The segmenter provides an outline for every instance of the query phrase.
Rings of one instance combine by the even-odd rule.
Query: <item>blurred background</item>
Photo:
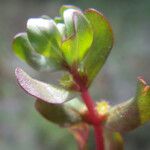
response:
[[[17,66],[21,67],[32,76],[38,79],[48,82],[52,82],[56,81],[59,74],[41,73],[35,71],[27,65],[16,58],[12,52],[11,45],[13,37],[16,33],[21,32],[26,30],[26,22],[28,18],[34,17],[38,17],[42,15],[48,15],[52,17],[57,16],[59,8],[62,4],[70,4],[78,6],[83,9],[92,7],[102,12],[107,17],[111,24],[114,32],[115,40],[115,44],[109,57],[101,72],[95,80],[90,90],[92,95],[96,100],[103,99],[108,100],[110,104],[114,105],[130,98],[134,96],[136,88],[137,77],[142,75],[146,81],[150,83],[150,0],[127,0],[123,1],[117,0],[44,0],[0,0],[0,150],[54,150],[76,150],[76,144],[71,135],[64,129],[62,129],[44,120],[34,109],[34,99],[23,92],[18,86],[14,75],[14,71]],[[125,150],[150,150],[150,122],[148,124],[125,135]],[[92,146],[93,145],[92,140],[90,140]]]

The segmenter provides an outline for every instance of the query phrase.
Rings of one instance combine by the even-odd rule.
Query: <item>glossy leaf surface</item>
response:
[[[113,44],[113,34],[110,26],[109,23],[104,16],[97,11],[93,9],[88,9],[84,14],[89,21],[92,26],[93,32],[93,40],[92,44],[84,61],[83,64],[84,71],[86,72],[88,77],[89,83],[89,85],[97,74],[104,64],[109,54]]]
[[[29,40],[31,43],[31,44],[35,50],[36,51],[41,54],[49,58],[54,58],[56,59],[60,57],[61,59],[61,54],[60,47],[62,39],[61,40],[61,35],[58,30],[56,26],[56,23],[51,19],[35,18],[31,18],[33,19],[29,19],[27,23],[27,32]]]
[[[13,50],[18,57],[24,61],[25,61],[32,67],[37,70],[56,70],[56,68],[58,69],[60,67],[55,60],[52,59],[50,60],[43,56],[35,52],[29,41],[26,33],[21,33],[17,35],[16,35],[13,41]]]
[[[66,59],[69,64],[75,63],[81,60],[85,55],[88,49],[91,45],[93,38],[93,32],[91,26],[89,22],[86,18],[81,11],[72,9],[67,9],[64,13],[64,21],[66,28],[66,33],[67,37],[66,40],[63,41],[62,48],[64,55]]]
[[[66,38],[65,31],[65,25],[63,23],[59,23],[56,25],[62,37],[62,41],[63,40]]]

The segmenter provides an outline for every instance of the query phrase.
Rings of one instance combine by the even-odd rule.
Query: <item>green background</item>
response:
[[[84,9],[91,7],[100,11],[107,17],[111,24],[114,32],[115,42],[114,46],[107,61],[100,74],[98,75],[90,89],[92,95],[95,100],[104,99],[108,100],[110,104],[114,105],[130,98],[135,95],[137,77],[142,75],[149,84],[150,82],[150,0],[31,0],[0,0],[0,150],[69,150],[76,150],[76,144],[71,135],[66,130],[47,122],[34,110],[34,99],[23,92],[18,86],[14,75],[14,71],[17,66],[21,67],[32,76],[43,81],[52,83],[56,83],[61,73],[40,73],[35,71],[27,65],[16,58],[12,52],[11,45],[13,37],[16,33],[21,32],[26,30],[26,22],[28,18],[37,17],[44,15],[48,15],[52,17],[57,16],[59,8],[62,4],[72,4]],[[148,124],[124,136],[125,140],[125,150],[150,150],[150,122]],[[93,150],[93,136],[91,133],[89,143],[90,149]]]

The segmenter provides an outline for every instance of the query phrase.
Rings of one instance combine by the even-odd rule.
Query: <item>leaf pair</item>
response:
[[[22,69],[18,68],[17,68],[15,74],[16,72],[16,77],[19,84],[26,92],[37,99],[35,105],[36,109],[47,119],[61,126],[72,125],[74,124],[82,121],[82,119],[79,108],[83,106],[83,105],[78,99],[74,99],[69,102],[65,102],[71,99],[69,92],[65,90],[55,86],[50,85],[34,79],[32,78],[28,75]],[[76,106],[77,104],[77,108]]]
[[[35,69],[40,70],[62,70],[62,69],[66,70],[65,65],[69,66],[71,69],[76,63],[77,70],[82,72],[87,78],[87,85],[90,85],[94,78],[97,74],[105,62],[112,47],[113,43],[113,36],[111,28],[108,22],[104,17],[104,16],[97,11],[93,9],[89,9],[83,12],[79,8],[72,6],[62,6],[60,10],[61,17],[54,18],[54,20],[47,17],[35,18],[29,19],[27,23],[27,33],[21,33],[15,36],[13,43],[13,49],[18,57],[25,61]]]

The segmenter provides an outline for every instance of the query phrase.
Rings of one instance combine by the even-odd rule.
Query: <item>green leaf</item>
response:
[[[122,133],[130,131],[136,128],[141,125],[140,120],[140,116],[137,104],[138,103],[134,100],[136,99],[133,99],[129,100],[113,107],[110,111],[108,117],[108,118],[106,122],[106,128],[111,129],[109,130],[115,131],[122,132]]]
[[[105,146],[105,150],[124,150],[124,141],[121,134],[118,132],[112,132],[106,129],[104,131],[104,136]]]
[[[36,110],[45,118],[50,121],[64,127],[69,127],[75,124],[77,124],[81,122],[82,120],[82,118],[79,112],[73,108],[68,105],[64,104],[51,104],[42,100],[38,99],[37,99],[35,103]]]
[[[35,18],[31,18],[33,19],[29,19],[27,23],[27,32],[29,40],[31,43],[31,44],[35,50],[36,51],[41,54],[49,58],[53,58],[58,59],[59,62],[61,58],[61,53],[60,49],[61,41],[62,41],[61,36],[56,26],[56,23],[51,19]]]
[[[116,131],[122,132],[127,132],[132,130],[140,126],[149,121],[150,121],[150,87],[144,80],[140,78],[138,81],[138,86],[135,98],[132,99],[114,107],[110,110],[108,120],[107,118],[106,124],[105,126],[111,130]]]
[[[75,98],[71,100],[66,102],[65,105],[71,107],[73,108],[71,109],[73,109],[81,113],[82,113],[83,116],[83,111],[86,111],[86,107],[84,103],[82,102],[83,101],[77,98]]]
[[[89,22],[86,18],[81,11],[72,9],[69,9],[64,12],[64,21],[66,28],[66,34],[68,38],[63,41],[62,46],[63,53],[66,58],[67,62],[70,64],[75,63],[83,59],[89,47],[91,46],[93,38],[93,32],[91,26]]]
[[[69,98],[69,92],[59,88],[52,85],[47,84],[40,81],[36,80],[32,78],[26,73],[21,69],[17,67],[15,72],[17,80],[19,84],[26,92],[32,96],[42,100],[48,103],[55,104],[59,104],[64,102],[68,100]]]
[[[65,11],[68,9],[81,10],[77,7],[72,5],[62,5],[59,12],[61,13],[59,14],[63,17],[64,10]]]
[[[149,121],[150,121],[150,87],[140,76],[139,81],[139,83],[137,93],[135,98],[137,102],[137,104],[139,111],[141,124],[143,124]]]
[[[58,17],[58,16],[54,18],[54,20],[56,23],[56,24],[60,23],[64,23],[63,19],[61,18],[63,17]]]
[[[59,23],[58,22],[57,27],[62,37],[62,41],[63,40],[66,38],[65,33],[65,24],[61,23]]]
[[[91,83],[94,78],[97,74],[104,64],[108,56],[113,44],[113,34],[110,26],[109,23],[104,16],[97,11],[93,9],[87,9],[84,14],[92,26],[93,31],[94,35],[93,36],[93,40],[92,44],[84,61],[83,62],[82,66],[87,74],[89,82],[89,84]]]
[[[56,61],[52,59],[50,60],[43,56],[35,52],[31,45],[29,41],[26,33],[19,33],[21,34],[17,34],[14,39],[13,42],[12,46],[13,50],[18,57],[24,61],[25,61],[32,67],[37,70],[55,70],[59,68],[60,68],[59,63],[58,65]]]
[[[74,33],[75,32],[74,29],[73,14],[78,10],[71,9],[67,9],[69,10],[66,10],[63,14],[64,23],[66,28],[66,37],[71,37]]]
[[[68,90],[72,90],[72,89],[75,84],[75,83],[72,76],[69,74],[65,74],[60,80],[60,85],[62,85],[62,87]]]

